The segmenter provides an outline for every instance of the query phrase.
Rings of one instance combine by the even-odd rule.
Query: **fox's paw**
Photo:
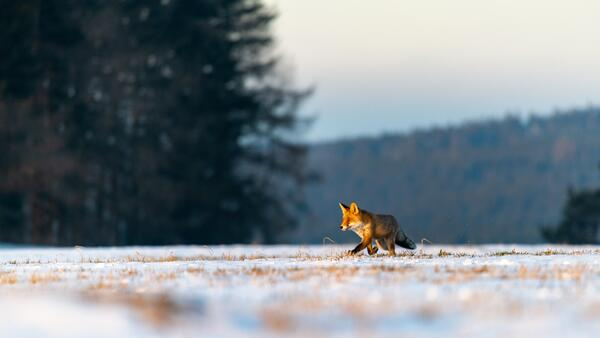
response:
[[[346,255],[351,256],[357,254],[353,251],[355,250],[350,250],[348,251],[347,251]]]
[[[376,255],[378,251],[378,249],[379,248],[375,247],[369,252],[369,255]]]

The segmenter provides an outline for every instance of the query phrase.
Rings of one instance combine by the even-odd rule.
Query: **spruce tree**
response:
[[[0,160],[0,203],[8,210],[14,209],[15,201],[23,207],[21,241],[69,244],[110,244],[217,243],[246,242],[256,238],[271,242],[293,224],[289,207],[298,203],[298,184],[304,179],[303,146],[289,141],[289,136],[301,123],[296,114],[298,105],[308,93],[294,89],[284,81],[276,58],[271,52],[273,40],[270,24],[276,16],[259,1],[126,0],[117,2],[91,1],[0,1],[0,42],[5,47],[0,63],[0,148],[4,155]],[[10,216],[11,223],[21,219]]]

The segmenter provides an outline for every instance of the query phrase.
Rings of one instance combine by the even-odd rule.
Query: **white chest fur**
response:
[[[363,223],[355,223],[351,225],[351,230],[355,232],[355,233],[361,237],[363,236],[363,232],[365,227],[365,224]]]

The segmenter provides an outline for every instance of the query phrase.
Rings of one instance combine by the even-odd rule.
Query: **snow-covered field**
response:
[[[249,246],[125,248],[0,249],[0,337],[282,337],[341,337],[354,336],[383,337],[443,337],[598,337],[600,331],[600,247],[552,246],[421,246],[414,252],[400,251],[397,257],[363,255],[351,257],[343,255],[349,246],[326,245],[322,246]]]

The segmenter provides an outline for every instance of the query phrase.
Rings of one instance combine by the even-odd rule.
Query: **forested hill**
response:
[[[539,229],[540,225],[557,223],[569,187],[578,188],[599,184],[600,138],[600,107],[558,113],[548,117],[532,117],[526,120],[510,117],[501,120],[471,123],[460,126],[419,131],[404,135],[390,135],[318,144],[311,147],[309,158],[310,166],[321,175],[321,182],[311,185],[307,190],[309,214],[305,215],[292,240],[299,242],[321,243],[325,235],[337,241],[357,241],[356,235],[339,231],[340,213],[337,202],[356,200],[360,206],[372,212],[394,214],[415,241],[426,238],[435,243],[529,243],[542,241]]]

